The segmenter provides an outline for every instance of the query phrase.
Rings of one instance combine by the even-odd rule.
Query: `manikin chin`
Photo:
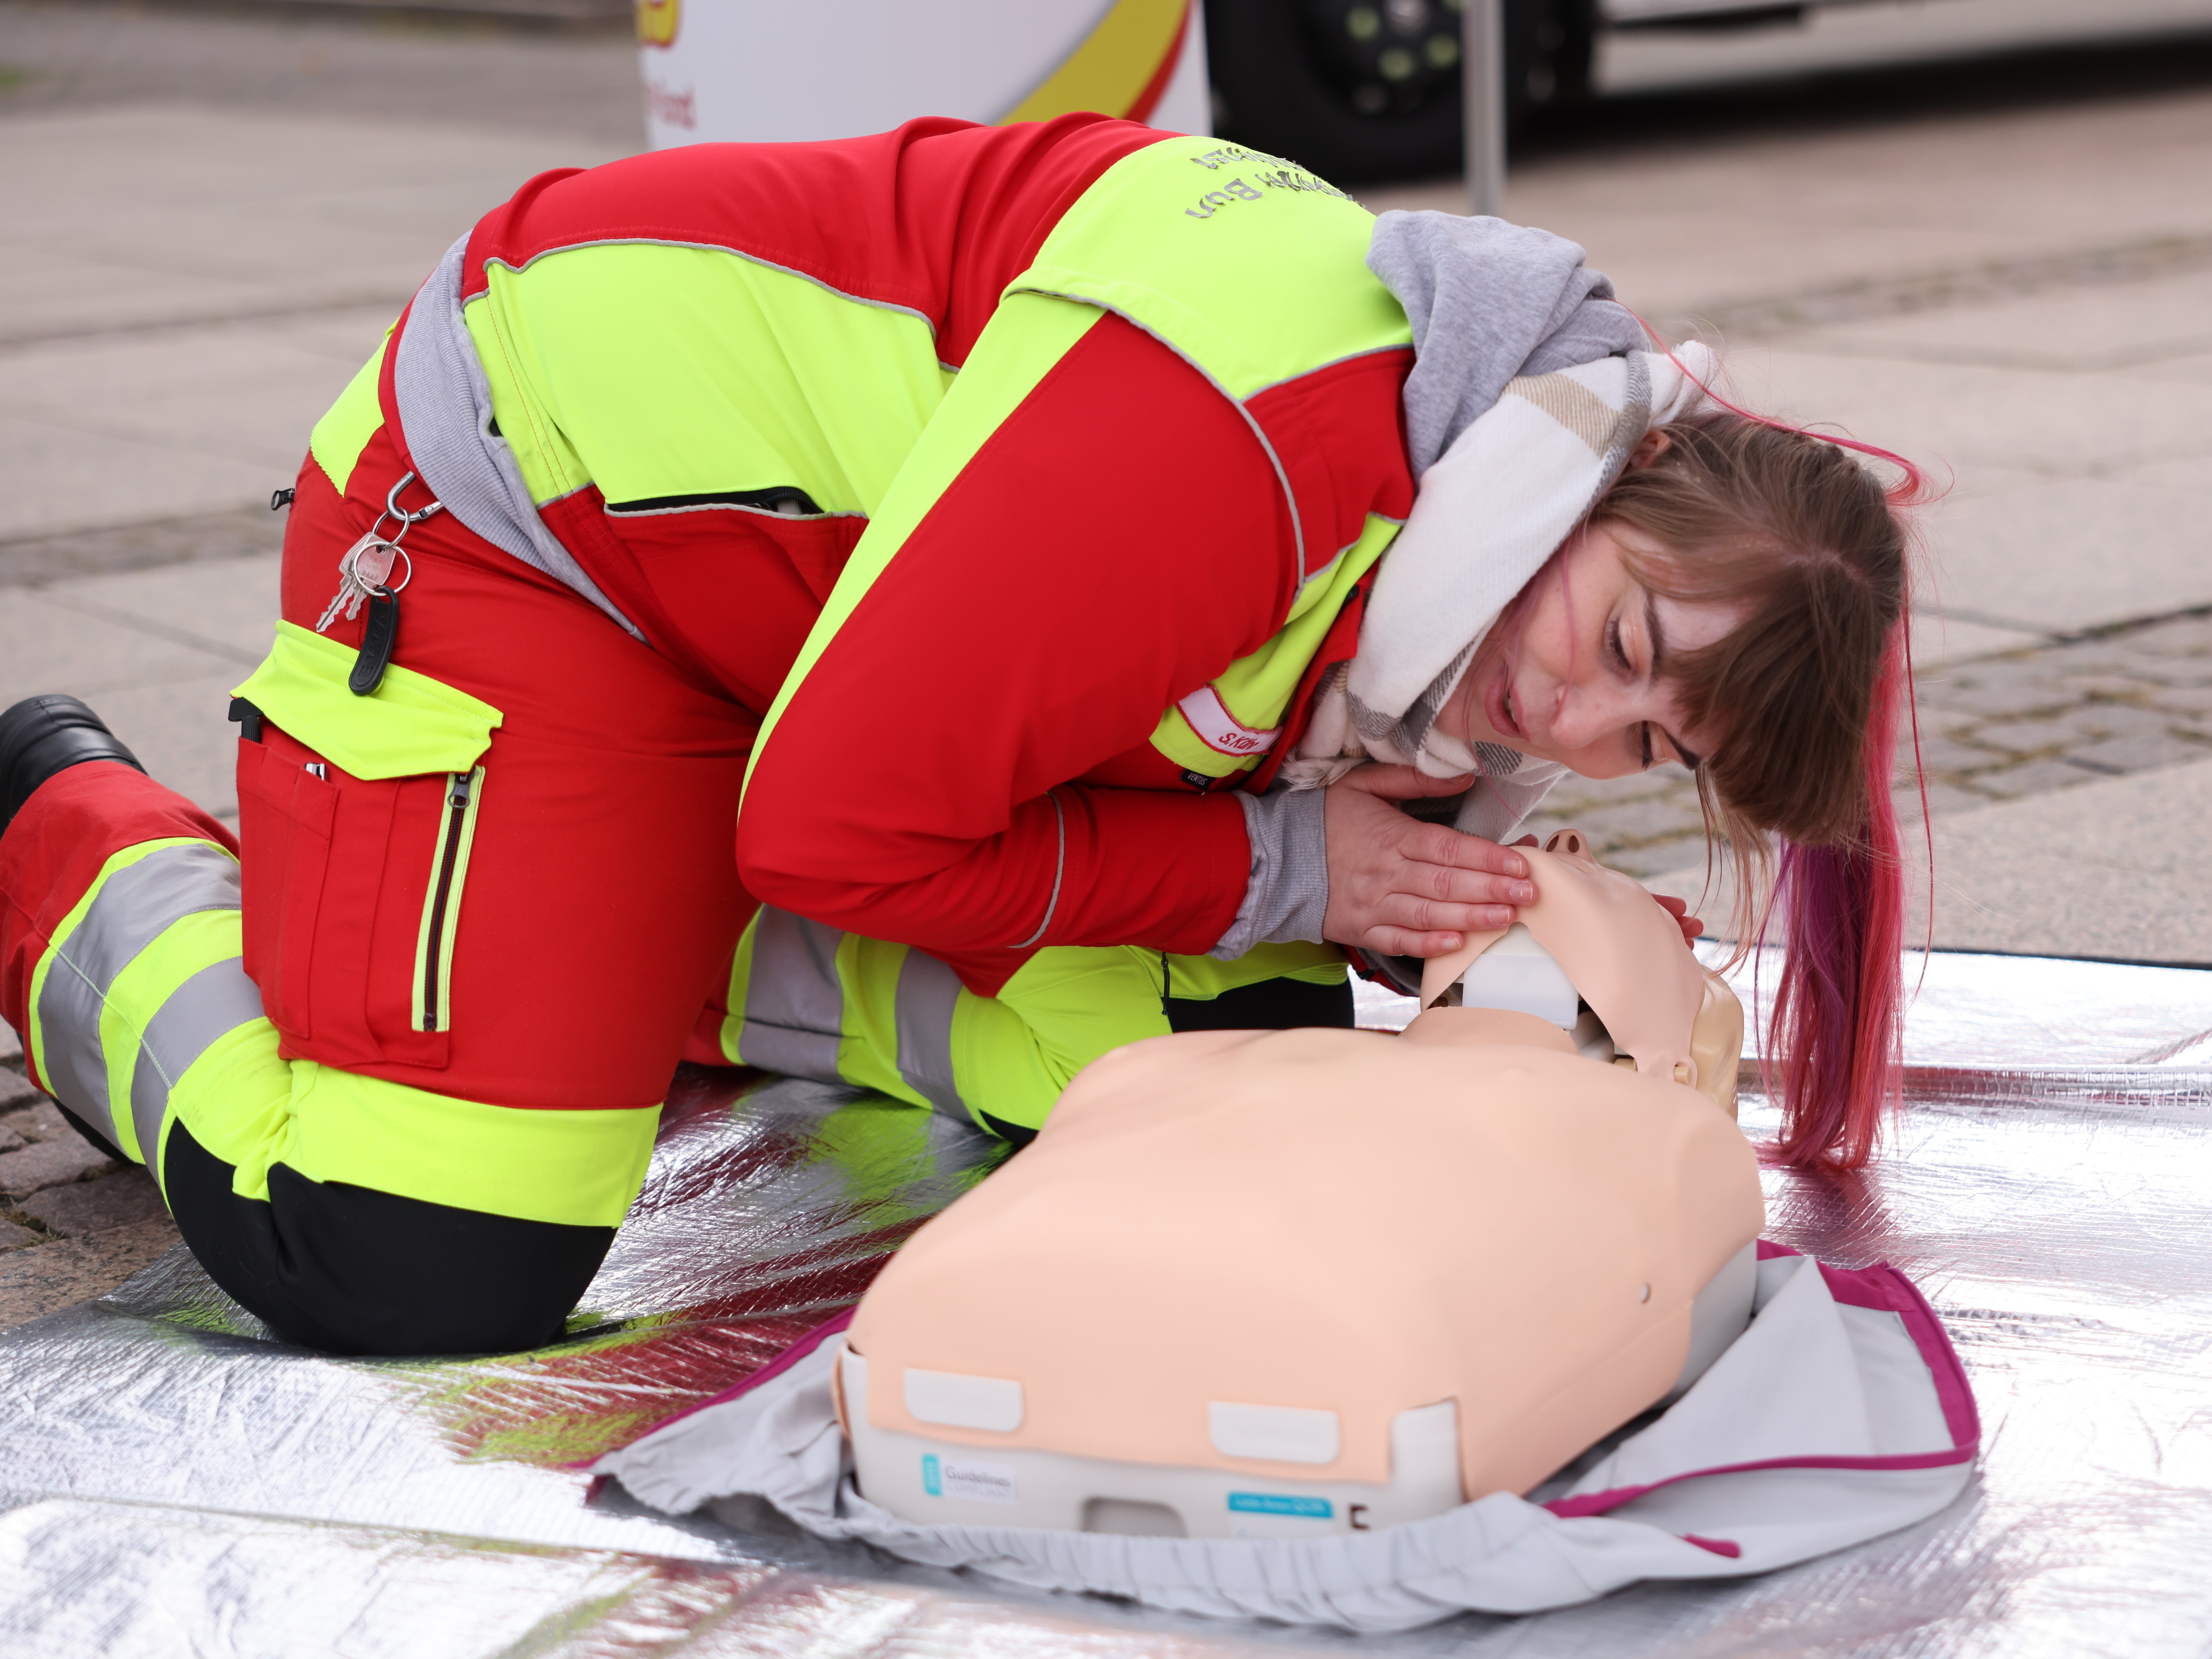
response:
[[[1418,1520],[1495,1492],[1527,1492],[1622,1425],[1691,1386],[1749,1320],[1763,1207],[1754,1154],[1734,1121],[1741,1008],[1641,885],[1595,863],[1577,832],[1525,851],[1540,896],[1516,926],[1428,963],[1420,1013],[1401,1036],[1329,1030],[1165,1036],[1108,1054],[1074,1079],[1035,1143],[915,1234],[858,1308],[835,1374],[860,1494],[905,1520],[1204,1537],[1316,1535]]]

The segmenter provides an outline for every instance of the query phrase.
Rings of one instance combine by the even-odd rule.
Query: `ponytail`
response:
[[[1911,708],[1910,650],[1899,621],[1874,688],[1863,750],[1863,814],[1857,834],[1824,844],[1783,843],[1773,902],[1783,916],[1786,949],[1766,1042],[1771,1088],[1778,1060],[1784,1126],[1773,1151],[1784,1163],[1854,1168],[1866,1164],[1878,1140],[1886,1109],[1902,1097],[1902,952],[1905,921],[1904,872],[1889,775],[1900,713]]]

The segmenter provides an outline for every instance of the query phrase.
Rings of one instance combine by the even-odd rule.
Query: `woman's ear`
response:
[[[1648,466],[1660,455],[1671,447],[1672,439],[1662,428],[1654,428],[1641,438],[1632,452],[1626,464],[1625,471],[1638,471]]]

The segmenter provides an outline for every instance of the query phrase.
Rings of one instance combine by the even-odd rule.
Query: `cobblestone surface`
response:
[[[163,1216],[167,1212],[158,1188],[144,1169],[134,1166],[102,1178],[52,1188],[23,1200],[20,1210],[56,1234],[70,1237],[83,1236]]]
[[[79,1238],[58,1239],[0,1256],[0,1330],[105,1294],[167,1252],[179,1242],[173,1224],[165,1216]]]
[[[112,1160],[73,1133],[68,1137],[28,1146],[16,1152],[0,1155],[0,1194],[18,1200],[48,1188],[62,1185],[104,1170]]]
[[[1921,774],[1929,813],[1939,816],[2212,757],[2212,613],[2197,611],[1944,665],[1917,680]],[[1642,877],[1694,865],[1704,855],[1701,842],[1680,830],[1698,822],[1694,781],[1679,768],[1662,767],[1639,776],[1602,782],[1571,778],[1555,790],[1528,829],[1540,836],[1571,823],[1589,834],[1601,860]],[[1923,811],[1910,738],[1899,745],[1895,787],[1899,817],[1917,822]]]
[[[117,1164],[89,1145],[23,1074],[20,1047],[7,1027],[0,1025],[0,1100],[14,1109],[0,1113],[0,1330],[113,1289],[181,1240],[149,1176],[137,1166]]]

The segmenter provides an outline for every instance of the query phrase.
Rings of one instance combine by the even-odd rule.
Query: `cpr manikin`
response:
[[[1595,864],[1571,830],[1526,854],[1540,896],[1516,927],[1429,964],[1421,1012],[1401,1036],[1330,1030],[1177,1034],[1117,1049],[1076,1077],[1033,1145],[915,1234],[861,1301],[836,1364],[839,1403],[862,1496],[908,1521],[1207,1537],[1317,1535],[1425,1518],[1494,1492],[1525,1492],[1613,1430],[1691,1384],[1748,1321],[1763,1207],[1754,1154],[1733,1121],[1741,1010],[1643,887]]]

